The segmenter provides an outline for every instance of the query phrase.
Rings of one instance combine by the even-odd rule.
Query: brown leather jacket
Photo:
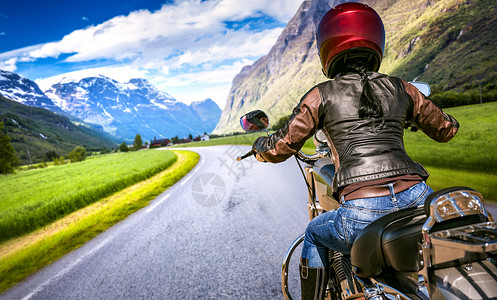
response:
[[[439,142],[448,142],[457,132],[459,125],[455,119],[441,110],[409,83],[397,78],[374,72],[368,72],[367,75],[375,93],[381,101],[384,117],[378,118],[360,119],[358,113],[359,101],[362,91],[362,82],[359,74],[349,73],[334,80],[321,83],[311,89],[302,99],[294,110],[287,124],[269,137],[258,138],[254,143],[253,148],[264,160],[274,163],[284,161],[301,149],[306,140],[312,136],[318,129],[323,129],[328,136],[337,172],[332,186],[335,192],[348,185],[382,178],[412,174],[416,174],[426,179],[429,175],[425,168],[411,159],[405,151],[403,141],[403,130],[408,125],[416,126],[431,138]]]

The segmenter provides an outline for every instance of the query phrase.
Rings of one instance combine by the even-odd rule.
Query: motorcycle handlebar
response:
[[[237,161],[240,161],[252,155],[256,154],[256,153],[253,149],[251,150],[245,154],[241,156],[239,156],[237,157]]]
[[[296,155],[300,160],[307,163],[311,162],[312,163],[325,156],[321,153],[317,153],[313,155],[308,155],[304,153],[301,151],[299,151]],[[253,149],[251,150],[245,154],[236,158],[237,161],[240,161],[248,157],[256,154],[256,153]]]

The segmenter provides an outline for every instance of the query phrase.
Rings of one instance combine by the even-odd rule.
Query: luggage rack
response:
[[[431,257],[433,265],[450,261],[467,258],[471,255],[485,253],[497,253],[497,223],[493,222],[485,222],[435,232],[430,234],[430,238],[432,247],[431,252]]]

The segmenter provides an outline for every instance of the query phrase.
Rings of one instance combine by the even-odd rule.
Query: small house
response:
[[[169,145],[170,144],[170,140],[168,139],[156,139],[156,137],[153,138],[155,139],[150,142],[150,148],[159,147],[165,147]]]

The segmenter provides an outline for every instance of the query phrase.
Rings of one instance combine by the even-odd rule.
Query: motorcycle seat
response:
[[[363,229],[356,239],[351,250],[351,262],[355,269],[355,273],[360,277],[372,277],[377,276],[386,270],[392,268],[397,271],[408,272],[415,272],[421,269],[420,260],[418,256],[418,242],[422,242],[422,236],[421,229],[427,217],[423,207],[415,207],[397,211],[380,218],[376,220]]]
[[[422,228],[428,217],[425,212],[429,213],[429,206],[426,204],[423,206],[405,209],[391,213],[376,220],[364,228],[354,242],[351,251],[351,262],[355,269],[355,273],[360,277],[372,277],[380,275],[384,271],[394,269],[392,270],[403,272],[418,272],[422,267],[420,263],[422,259],[419,254],[418,243],[422,243]],[[489,221],[487,217],[480,214],[456,218],[439,223],[432,227],[432,232],[472,224]],[[429,203],[436,197],[442,194],[458,189],[457,187],[433,193],[426,198],[425,203]]]

